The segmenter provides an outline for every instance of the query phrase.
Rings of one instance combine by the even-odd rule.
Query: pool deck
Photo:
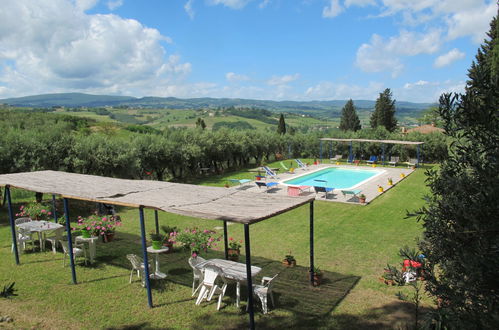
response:
[[[364,183],[354,187],[352,190],[361,190],[361,194],[366,195],[366,203],[359,203],[359,199],[352,195],[348,195],[344,196],[341,191],[343,189],[335,189],[327,194],[327,200],[323,192],[316,194],[316,199],[317,200],[332,202],[337,202],[362,205],[366,205],[376,198],[390,189],[403,179],[401,176],[402,172],[406,177],[411,174],[414,170],[410,168],[405,168],[376,165],[375,169],[384,170],[382,174],[378,175]],[[240,187],[235,187],[232,189],[244,189],[248,191],[272,194],[288,195],[287,185],[282,182],[329,167],[352,169],[356,168],[361,169],[373,169],[372,165],[338,165],[326,163],[327,164],[310,165],[307,170],[300,169],[296,169],[294,174],[286,173],[278,173],[278,180],[268,178],[266,182],[278,182],[277,187],[273,187],[268,189],[260,188],[253,182],[248,185]],[[300,196],[303,196],[315,194],[313,186],[307,191],[302,192]],[[392,186],[388,186],[388,178],[392,178],[393,182]],[[383,192],[378,191],[378,186],[383,187]]]

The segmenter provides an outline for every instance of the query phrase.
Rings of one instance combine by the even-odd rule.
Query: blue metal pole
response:
[[[52,196],[52,211],[54,218],[54,222],[57,223],[58,221],[57,213],[56,202],[56,197],[54,193]]]
[[[352,161],[353,163],[352,150],[352,141],[350,141],[349,148],[349,155],[348,160]]]
[[[382,144],[382,163],[384,166],[385,162],[385,146],[386,148],[385,144]]]
[[[292,152],[291,148],[291,144],[289,142],[288,144],[288,159],[291,158],[292,158],[292,153],[290,152]]]
[[[155,224],[156,234],[159,234],[159,225],[158,212],[157,210],[153,211],[155,212]]]
[[[250,329],[255,329],[254,316],[254,308],[252,279],[251,266],[250,238],[249,229],[249,224],[244,224],[245,245],[246,263],[247,276],[248,298],[248,308],[250,325]]]
[[[224,220],[223,222],[224,238],[225,254],[225,258],[227,261],[228,257],[228,243],[227,226],[227,221]]]
[[[323,142],[324,141],[320,140],[320,161],[322,164],[322,156],[323,146]]]
[[[330,160],[333,156],[333,144],[332,140],[330,144],[329,156]]]
[[[314,201],[310,202],[310,277],[311,285],[313,285],[314,278],[313,274],[314,270],[314,202],[312,202]]]
[[[69,255],[70,263],[72,274],[72,278],[73,284],[77,284],[77,281],[75,267],[73,252],[72,238],[71,231],[69,212],[68,198],[64,198],[63,200],[64,206],[64,210],[66,222],[66,227],[68,243]]]
[[[14,216],[12,206],[10,188],[9,186],[5,186],[5,197],[7,201],[8,208],[8,212],[11,229],[12,239],[16,264],[20,265],[17,243],[16,231],[15,227]]]
[[[417,150],[417,160],[416,167],[419,167],[420,157],[420,149],[418,144],[416,148],[417,148],[416,152]]]
[[[143,206],[140,206],[139,209],[140,227],[141,231],[141,235],[143,255],[145,275],[145,280],[149,307],[152,308],[153,306],[151,289],[150,282],[149,266],[148,258],[146,242],[145,235],[146,235],[145,231],[144,216]]]

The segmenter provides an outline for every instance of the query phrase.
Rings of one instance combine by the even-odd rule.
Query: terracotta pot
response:
[[[113,241],[114,237],[114,233],[109,233],[101,236],[104,243]]]
[[[312,285],[315,286],[319,286],[321,284],[322,278],[322,274],[320,274],[314,273],[313,278],[313,280]]]
[[[359,196],[359,203],[365,203],[366,202],[366,198],[360,198]]]
[[[163,246],[168,248],[168,251],[165,253],[172,253],[173,251],[173,243],[169,242],[165,242],[164,241]]]
[[[284,259],[282,262],[283,265],[287,267],[292,267],[296,266],[296,260],[295,260],[288,262],[288,260]]]
[[[237,261],[239,260],[240,250],[238,249],[228,249],[228,259],[233,261]]]

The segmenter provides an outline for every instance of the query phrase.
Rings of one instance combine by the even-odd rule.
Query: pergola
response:
[[[320,159],[322,162],[323,141],[347,142],[349,142],[349,155],[348,159],[352,159],[352,142],[382,143],[382,161],[385,162],[385,144],[396,144],[411,145],[415,145],[416,149],[417,159],[416,166],[418,166],[420,161],[420,146],[424,144],[424,142],[409,141],[397,140],[383,140],[361,139],[352,139],[330,138],[320,138]]]
[[[0,175],[0,187],[4,185],[7,202],[16,264],[20,263],[18,254],[10,187],[14,187],[36,192],[51,194],[54,207],[54,220],[58,221],[55,209],[55,196],[58,195],[63,198],[70,257],[70,263],[73,283],[77,284],[76,272],[74,264],[68,199],[74,199],[139,208],[139,213],[143,259],[147,266],[148,260],[144,219],[144,208],[150,208],[155,210],[156,231],[158,231],[158,222],[157,211],[161,210],[166,212],[206,219],[223,221],[225,250],[225,258],[228,258],[227,221],[244,225],[246,263],[250,328],[254,329],[254,315],[251,272],[250,225],[309,203],[310,207],[310,281],[313,282],[314,255],[314,196],[291,197],[274,194],[246,192],[235,188],[225,188],[201,186],[158,181],[130,180],[55,171],[37,171],[31,172]],[[153,307],[148,267],[145,267],[145,280],[149,307]]]

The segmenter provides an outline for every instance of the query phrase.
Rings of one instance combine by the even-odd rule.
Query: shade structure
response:
[[[379,143],[394,144],[415,145],[421,145],[425,143],[423,142],[414,141],[394,140],[383,140],[363,139],[351,139],[331,138],[320,138],[321,141],[326,141],[347,142],[362,142]]]
[[[121,179],[56,171],[38,171],[0,175],[0,186],[9,186],[42,193],[56,194],[66,198],[77,199],[125,206],[150,208],[172,213],[206,219],[222,220],[239,223],[250,224],[269,218],[305,204],[314,200],[316,196],[309,196],[291,197],[274,194],[258,193],[242,191],[235,188],[226,188],[202,186],[158,181]]]

